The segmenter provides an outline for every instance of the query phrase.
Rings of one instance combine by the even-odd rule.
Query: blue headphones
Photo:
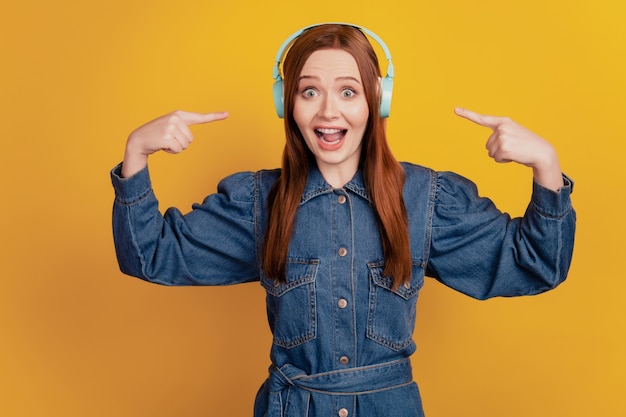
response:
[[[383,50],[388,63],[387,73],[385,77],[381,79],[381,100],[379,113],[380,117],[385,118],[389,117],[393,85],[394,70],[390,52],[385,43],[374,33],[363,27],[346,23],[332,22],[331,23],[352,26],[360,30],[373,39],[380,45]],[[276,63],[273,70],[273,77],[275,80],[273,87],[273,94],[275,107],[278,117],[284,118],[284,103],[283,80],[280,74],[280,65],[289,46],[308,29],[325,24],[331,24],[329,23],[321,23],[308,26],[299,30],[291,35],[283,42],[278,51],[275,59]]]

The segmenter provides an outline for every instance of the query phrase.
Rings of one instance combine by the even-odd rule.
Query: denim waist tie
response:
[[[412,383],[412,370],[409,358],[386,363],[308,375],[293,365],[287,364],[280,367],[270,366],[268,417],[301,417],[308,404],[310,395],[316,393],[330,395],[355,395],[372,393],[404,386]]]

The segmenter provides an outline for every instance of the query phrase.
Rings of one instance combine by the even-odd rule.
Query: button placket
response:
[[[333,240],[336,245],[334,249],[337,257],[333,265],[333,272],[335,287],[333,291],[337,296],[335,303],[337,318],[334,322],[335,339],[337,342],[334,347],[335,366],[341,369],[351,366],[354,359],[349,356],[353,353],[355,332],[352,309],[348,308],[351,301],[348,295],[352,294],[352,281],[353,277],[352,252],[354,220],[352,216],[352,209],[345,190],[336,190],[335,203],[333,214],[333,223],[335,227]],[[337,404],[339,410],[347,416],[349,408],[344,408],[349,404]]]

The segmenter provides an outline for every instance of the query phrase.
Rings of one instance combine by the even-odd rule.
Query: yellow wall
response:
[[[378,33],[392,50],[397,78],[388,133],[398,158],[468,175],[504,209],[520,215],[530,192],[530,173],[524,168],[493,163],[482,148],[489,131],[455,117],[451,111],[456,104],[495,115],[508,115],[552,141],[558,149],[564,170],[576,180],[574,200],[580,218],[575,256],[569,280],[554,292],[531,298],[472,301],[429,279],[421,298],[416,336],[419,348],[413,360],[429,417],[485,416],[626,416],[626,330],[623,205],[626,95],[626,7],[622,1],[385,0],[319,0],[315,2],[162,0],[56,1],[29,0],[4,4],[0,13],[1,231],[0,330],[0,416],[249,416],[254,394],[267,373],[269,340],[261,288],[253,284],[229,288],[163,288],[124,276],[117,269],[110,231],[111,189],[107,172],[121,159],[126,136],[137,125],[176,108],[198,111],[229,110],[232,116],[227,122],[194,128],[196,139],[191,150],[179,156],[156,155],[150,164],[162,206],[176,205],[185,210],[214,190],[217,180],[234,171],[277,166],[282,145],[282,125],[271,109],[271,70],[276,49],[288,34],[310,23],[333,20],[356,22]]]

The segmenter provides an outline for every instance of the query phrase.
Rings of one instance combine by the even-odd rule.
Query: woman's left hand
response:
[[[455,113],[459,116],[492,130],[491,134],[486,143],[489,156],[497,162],[516,162],[531,167],[536,181],[545,187],[552,189],[556,191],[563,186],[563,180],[558,158],[556,151],[551,144],[536,134],[507,117],[499,117],[481,114],[462,108],[456,108]]]

